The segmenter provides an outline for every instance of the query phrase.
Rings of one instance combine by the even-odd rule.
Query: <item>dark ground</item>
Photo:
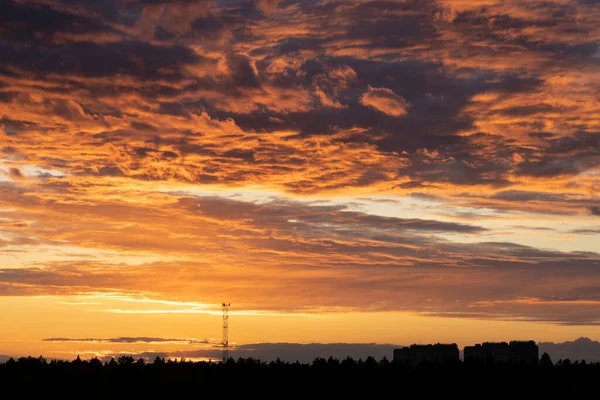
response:
[[[536,399],[551,398],[600,398],[600,363],[595,364],[559,362],[555,365],[479,365],[459,363],[452,365],[421,365],[415,368],[370,358],[365,361],[316,359],[312,364],[286,363],[278,362],[266,363],[251,359],[230,360],[226,364],[216,363],[167,362],[159,360],[149,364],[126,356],[102,365],[100,360],[64,362],[29,357],[0,364],[0,398],[9,398],[6,394],[14,394],[10,398],[78,398],[101,399],[124,398],[204,398],[216,396],[227,398],[349,398],[458,398],[501,398],[505,399],[526,398]]]

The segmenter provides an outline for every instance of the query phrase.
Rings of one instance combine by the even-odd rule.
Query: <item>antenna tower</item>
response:
[[[223,363],[225,363],[229,357],[228,348],[229,339],[228,328],[229,311],[230,303],[226,303],[222,302],[223,316],[223,326],[222,337],[223,355],[222,353],[223,359]]]

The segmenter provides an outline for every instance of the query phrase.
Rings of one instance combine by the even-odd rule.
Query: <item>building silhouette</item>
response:
[[[516,364],[537,364],[539,359],[539,351],[538,347],[535,342],[530,340],[531,341],[511,341],[509,345],[510,351],[510,359],[511,363]]]
[[[525,364],[537,364],[539,357],[539,351],[538,347],[534,341],[511,341],[510,343],[502,342],[486,342],[472,346],[466,346],[464,349],[464,362],[475,362]]]
[[[464,349],[464,360],[467,361],[476,361],[475,360],[488,362],[501,363],[507,363],[510,359],[510,355],[509,344],[506,342],[485,342],[481,344],[476,344],[473,346],[466,346]]]
[[[409,347],[394,349],[393,356],[393,361],[399,363],[410,364],[412,367],[422,363],[439,364],[451,364],[459,361],[459,351],[458,347],[455,343],[451,344],[442,344],[439,343],[435,344],[420,345],[414,344]]]

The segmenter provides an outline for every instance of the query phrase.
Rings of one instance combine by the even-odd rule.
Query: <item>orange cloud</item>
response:
[[[366,107],[371,107],[379,111],[392,116],[397,117],[407,114],[410,104],[402,97],[395,94],[392,90],[385,88],[374,88],[369,85],[367,92],[361,96],[360,103]]]

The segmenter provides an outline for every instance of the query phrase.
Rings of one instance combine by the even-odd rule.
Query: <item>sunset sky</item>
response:
[[[230,340],[235,346],[253,343],[410,343],[456,342],[460,347],[488,340],[564,341],[583,336],[600,340],[600,4],[599,0],[6,0],[0,2],[0,354],[67,358],[101,356],[122,352],[179,351],[215,347],[221,338],[221,301],[231,302]]]

